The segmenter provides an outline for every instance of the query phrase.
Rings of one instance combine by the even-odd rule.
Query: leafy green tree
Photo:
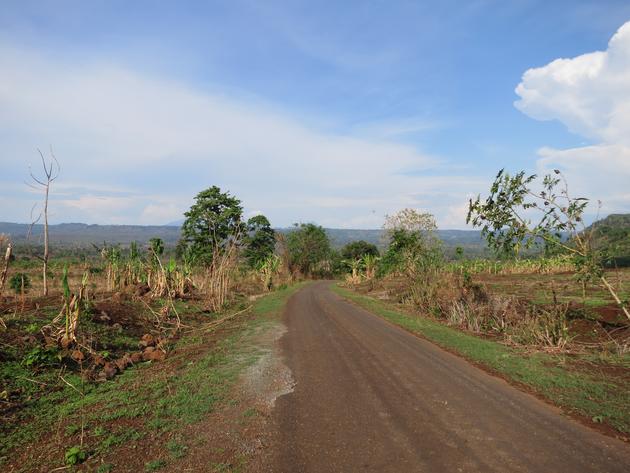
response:
[[[245,238],[245,246],[244,255],[248,265],[252,268],[257,268],[270,257],[274,253],[276,241],[275,232],[271,227],[269,220],[263,215],[258,215],[249,219],[247,223],[247,234]]]
[[[185,220],[182,227],[182,238],[178,250],[201,264],[211,264],[215,251],[222,251],[231,242],[240,241],[243,231],[241,201],[227,192],[221,192],[220,188],[215,185],[197,194],[195,202],[185,214]]]
[[[164,243],[162,239],[158,237],[154,237],[149,240],[149,248],[152,254],[158,257],[162,255],[164,251]]]
[[[328,259],[330,263],[329,267],[331,275],[342,275],[346,273],[348,269],[348,265],[344,262],[346,261],[342,256],[340,251],[336,249],[332,248],[330,251]]]
[[[395,271],[407,272],[407,271],[415,268],[417,260],[429,252],[432,246],[427,244],[421,232],[404,229],[397,229],[390,233],[390,244],[381,261],[379,269],[379,275],[383,275]]]
[[[305,224],[295,224],[295,229],[288,234],[286,240],[287,247],[289,254],[289,259],[292,269],[300,271],[305,274],[311,274],[317,270],[319,265],[328,260],[331,254],[331,248],[329,239],[324,229],[320,226],[310,223]]]
[[[342,257],[347,260],[357,260],[362,259],[365,255],[369,255],[377,257],[379,254],[378,248],[373,244],[367,242],[363,240],[358,240],[349,243],[345,245],[341,251]]]
[[[384,228],[389,239],[389,246],[382,259],[378,270],[379,276],[394,271],[402,272],[415,279],[419,273],[426,274],[428,268],[435,268],[441,263],[443,258],[441,243],[437,237],[435,232],[437,228],[433,214],[419,212],[413,209],[404,209],[391,216],[387,216]]]

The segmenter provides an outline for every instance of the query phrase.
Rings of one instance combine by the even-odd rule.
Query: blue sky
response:
[[[630,210],[630,144],[627,137],[630,109],[630,37],[622,27],[630,18],[628,1],[384,1],[308,2],[231,0],[226,2],[4,1],[0,13],[0,221],[27,221],[38,196],[25,186],[29,164],[37,165],[36,148],[52,145],[63,169],[53,189],[52,221],[158,224],[178,220],[197,192],[214,184],[242,198],[248,216],[261,211],[277,226],[311,220],[332,227],[378,228],[387,214],[409,206],[434,213],[442,228],[464,228],[466,198],[486,190],[498,168],[539,172],[554,166],[564,170],[575,192],[602,201],[602,213]]]

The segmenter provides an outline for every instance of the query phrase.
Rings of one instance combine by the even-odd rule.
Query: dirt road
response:
[[[345,301],[329,290],[329,283],[322,282],[308,286],[292,297],[284,314],[288,331],[281,340],[282,350],[296,383],[294,391],[277,399],[273,415],[277,437],[266,469],[275,472],[552,472],[630,472],[630,445],[602,435],[564,417],[555,409],[425,341],[420,339]]]

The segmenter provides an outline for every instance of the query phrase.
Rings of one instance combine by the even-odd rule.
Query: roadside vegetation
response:
[[[626,372],[630,367],[627,358],[613,354],[582,353],[578,354],[570,351],[551,351],[529,346],[502,343],[491,337],[482,337],[475,333],[458,329],[432,317],[421,316],[406,304],[398,305],[337,286],[335,290],[341,295],[368,310],[413,333],[420,335],[444,348],[473,362],[519,386],[544,398],[563,408],[567,413],[576,415],[596,428],[603,428],[614,435],[627,440],[630,433],[630,384]]]
[[[593,423],[630,435],[629,391],[630,349],[630,270],[617,267],[624,259],[622,218],[585,228],[583,216],[588,200],[571,198],[560,174],[546,177],[536,188],[535,176],[498,174],[487,198],[470,201],[469,221],[481,230],[496,257],[483,259],[470,257],[463,248],[446,249],[437,236],[434,216],[408,208],[387,217],[384,226],[385,239],[379,247],[360,239],[335,250],[322,226],[299,222],[287,233],[276,232],[263,214],[244,220],[240,199],[214,186],[200,192],[187,213],[177,246],[154,237],[144,244],[123,245],[93,242],[93,250],[76,252],[38,244],[14,246],[9,236],[0,235],[0,466],[3,471],[44,471],[67,468],[89,471],[114,471],[119,464],[132,465],[136,472],[182,467],[193,450],[208,462],[208,471],[238,471],[246,461],[224,433],[218,407],[238,406],[232,389],[240,373],[259,356],[247,337],[279,313],[285,301],[304,279],[341,277],[353,291],[339,289],[343,295],[398,324],[495,371]],[[44,189],[44,224],[47,228],[48,196],[60,167],[41,158],[47,178],[38,184]],[[247,408],[238,423],[254,422],[257,412]],[[206,445],[192,434],[197,429],[204,430]]]
[[[623,260],[619,243],[611,250],[604,240],[624,232],[621,228],[611,230],[604,224],[585,225],[583,215],[589,203],[586,199],[572,197],[561,174],[557,172],[538,181],[536,177],[518,173],[512,177],[501,170],[485,199],[480,197],[470,202],[468,221],[481,229],[495,258],[469,258],[462,248],[456,248],[449,258],[436,234],[436,225],[432,214],[405,209],[387,218],[384,227],[388,242],[380,256],[358,257],[349,262],[345,280],[352,293],[340,289],[343,294],[407,329],[418,333],[496,372],[595,424],[607,426],[625,437],[630,433],[629,391],[630,355],[630,319],[627,312],[630,295],[630,270],[616,266]]]
[[[80,256],[56,255],[54,246],[46,250],[50,257],[32,258],[32,248],[14,248],[8,236],[0,237],[0,396],[0,468],[4,471],[49,471],[55,468],[77,468],[89,471],[113,471],[119,467],[150,471],[161,470],[197,448],[185,431],[207,420],[220,407],[239,402],[231,390],[240,373],[259,356],[247,338],[278,313],[299,282],[315,273],[325,275],[331,257],[329,241],[318,234],[314,241],[304,225],[285,238],[274,231],[266,217],[259,215],[244,222],[239,199],[215,186],[199,193],[186,217],[178,247],[167,247],[160,238],[152,238],[145,246],[133,242],[127,246],[94,243],[94,252]],[[210,446],[208,471],[233,471],[244,461],[225,438],[222,444]]]

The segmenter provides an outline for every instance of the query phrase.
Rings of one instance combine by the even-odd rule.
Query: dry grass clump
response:
[[[372,289],[380,294],[384,288],[388,299],[407,305],[448,325],[477,334],[501,338],[506,344],[536,347],[557,350],[568,349],[573,339],[569,330],[572,311],[570,304],[556,302],[544,305],[536,305],[510,295],[494,294],[488,292],[487,288],[453,272],[437,272],[433,273],[432,278],[417,278],[411,282],[408,278],[399,276],[380,280]],[[360,287],[367,290],[366,284],[362,283]]]

